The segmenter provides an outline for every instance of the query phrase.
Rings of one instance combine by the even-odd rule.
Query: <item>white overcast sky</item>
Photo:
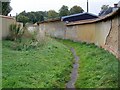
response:
[[[16,15],[16,13],[19,13],[25,10],[26,12],[35,11],[43,11],[54,10],[58,12],[58,10],[62,7],[60,6],[65,5],[69,7],[69,10],[72,6],[77,5],[81,6],[84,10],[85,11],[86,11],[87,1],[88,0],[11,0],[11,6],[13,9],[11,12],[12,16]],[[89,12],[94,14],[98,14],[100,11],[101,6],[103,5],[107,5],[114,6],[114,3],[118,3],[120,0],[89,0]]]

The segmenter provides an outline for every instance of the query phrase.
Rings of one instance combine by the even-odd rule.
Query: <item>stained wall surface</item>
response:
[[[66,32],[66,39],[72,39],[72,40],[84,42],[93,43],[95,42],[95,24],[86,24],[88,25],[85,24],[83,25],[78,25],[67,27]]]
[[[90,23],[79,24],[73,25],[66,25],[66,23],[61,21],[49,22],[45,23],[41,23],[39,27],[40,30],[44,30],[46,34],[50,35],[51,36],[65,39],[69,39],[75,41],[91,43],[93,43],[97,45],[102,47],[111,52],[117,56],[119,55],[119,53],[120,49],[119,51],[120,44],[119,46],[120,36],[120,15],[116,15],[116,16],[104,20],[104,19],[102,20]]]
[[[45,30],[45,33],[48,35],[55,37],[61,38],[65,38],[65,33],[66,27],[65,23],[60,21],[56,21],[56,22],[47,23],[43,23],[39,25],[39,30]]]
[[[113,22],[111,24],[111,28],[107,37],[106,40],[105,47],[106,45],[107,49],[110,49],[108,50],[116,54],[120,54],[118,52],[118,41],[119,43],[118,39],[119,41],[118,37],[119,25],[119,20],[118,16],[110,21]]]

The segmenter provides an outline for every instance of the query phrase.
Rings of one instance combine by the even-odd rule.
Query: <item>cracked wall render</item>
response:
[[[106,44],[104,45],[108,48],[106,49],[110,49],[108,50],[114,53],[114,54],[118,54],[118,25],[119,27],[118,22],[118,17],[115,18],[110,21],[112,22],[111,27],[109,34],[106,39]]]
[[[96,23],[95,28],[95,44],[100,46],[105,45],[107,34],[108,36],[111,26],[111,21],[109,19],[108,21],[104,21]]]

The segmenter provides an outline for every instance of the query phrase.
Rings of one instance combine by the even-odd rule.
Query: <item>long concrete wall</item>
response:
[[[93,43],[104,48],[109,51],[116,55],[118,58],[119,54],[119,38],[118,38],[120,34],[120,16],[118,12],[116,15],[109,15],[113,17],[107,18],[106,17],[102,20],[101,18],[101,20],[97,20],[93,22],[89,23],[86,23],[87,21],[84,23],[78,23],[76,24],[74,23],[70,25],[71,24],[67,24],[59,20],[60,21],[45,22],[44,24],[44,22],[39,24],[39,28],[40,30],[44,30],[46,34],[51,36],[60,38],[65,39],[70,39],[74,41],[85,42],[89,43]]]
[[[110,31],[111,27],[111,22],[112,24],[111,20],[107,20],[109,21],[104,21],[96,23],[81,24],[79,25],[65,26],[67,25],[63,22],[59,21],[56,22],[42,23],[39,25],[40,30],[44,30],[48,36],[49,35],[55,37],[66,39],[71,39],[71,40],[83,42],[94,43],[99,46],[101,46],[105,45],[106,41],[106,39]]]

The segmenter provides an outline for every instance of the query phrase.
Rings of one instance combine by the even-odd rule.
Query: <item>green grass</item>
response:
[[[80,57],[79,64],[78,76],[77,80],[75,84],[76,88],[118,88],[118,64],[119,62],[120,63],[119,61],[118,63],[118,59],[116,59],[116,57],[107,51],[105,51],[105,50],[98,47],[92,44],[88,44],[82,43],[74,42],[67,40],[57,40],[60,42],[68,46],[69,48],[72,47],[76,50],[77,55]]]
[[[2,60],[2,87],[5,88],[53,88],[55,87],[60,88],[65,87],[65,85],[68,81],[70,79],[70,75],[69,77],[72,68],[73,58],[71,53],[69,49],[64,45],[54,40],[49,40],[49,41],[46,45],[42,47],[38,47],[37,49],[33,49],[26,51],[19,51],[11,49],[11,45],[14,43],[11,41],[3,41],[3,45]]]

